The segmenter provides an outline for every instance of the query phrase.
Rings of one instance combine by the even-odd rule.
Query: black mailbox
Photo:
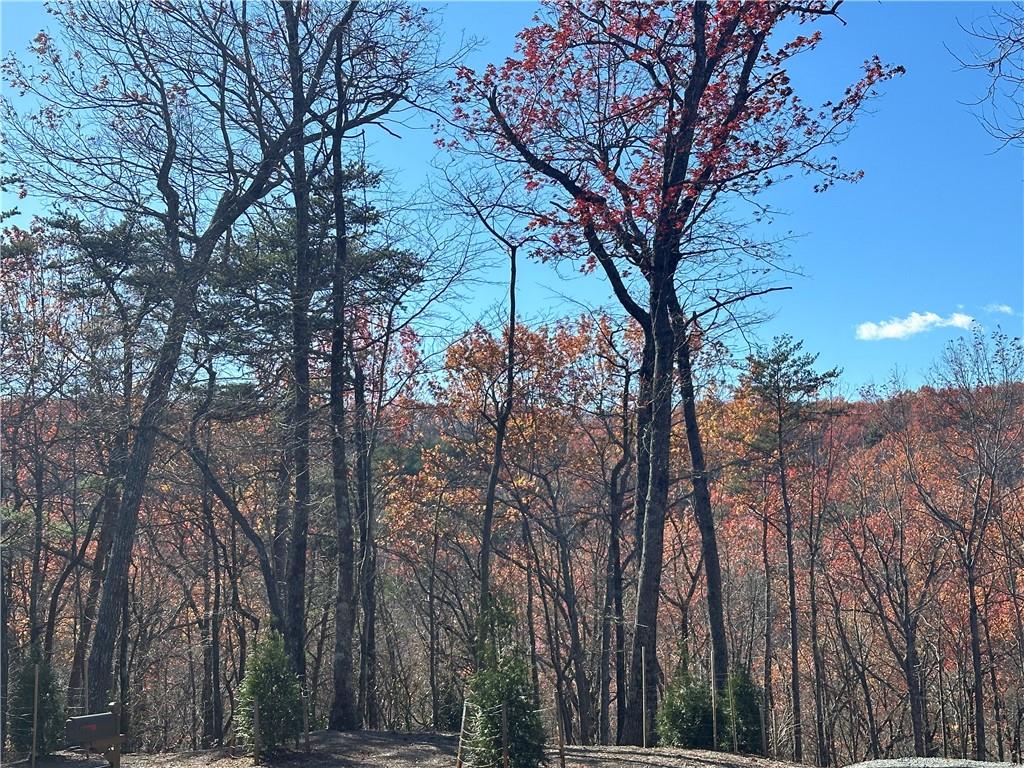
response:
[[[69,718],[66,723],[66,731],[65,738],[67,746],[93,747],[111,743],[119,739],[119,718],[112,712],[107,712]]]
[[[65,742],[68,747],[81,747],[89,751],[101,753],[113,768],[119,768],[121,747],[120,720],[120,706],[112,702],[110,711],[69,718],[66,722],[65,733]]]

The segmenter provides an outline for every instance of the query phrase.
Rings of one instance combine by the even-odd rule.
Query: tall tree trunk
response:
[[[43,536],[45,509],[44,473],[45,469],[41,454],[42,448],[38,434],[38,425],[32,425],[37,450],[32,471],[34,489],[33,510],[31,569],[28,616],[29,624],[29,643],[33,653],[40,653],[43,624],[41,620],[39,607],[42,589],[43,571]]]
[[[250,619],[255,629],[258,630],[259,624],[259,619],[248,612],[241,604],[237,587],[237,577],[240,570],[237,541],[236,521],[232,516],[230,532],[231,545],[230,549],[229,570],[232,580],[232,602],[236,615],[241,614],[243,618],[239,619],[235,622],[236,634],[238,639],[237,668],[236,680],[240,681],[245,679],[246,670],[248,635],[246,630],[245,619]],[[230,697],[232,689],[229,685],[228,691]],[[231,712],[235,712],[234,705]],[[268,590],[271,584],[267,584]]]
[[[125,589],[123,595],[120,632],[119,636],[118,683],[119,696],[118,701],[121,707],[120,732],[126,734],[130,733],[129,726],[130,714],[129,701],[130,693],[129,689],[130,681],[129,656],[128,652],[130,631],[130,589]]]
[[[316,721],[317,707],[318,700],[317,693],[320,689],[320,681],[330,617],[333,612],[330,603],[324,602],[317,625],[317,639],[314,650],[312,671],[307,681],[306,691],[303,692],[307,702],[309,720],[311,724]]]
[[[774,611],[771,586],[771,567],[769,558],[768,541],[769,524],[766,506],[762,513],[761,550],[764,585],[763,598],[764,621],[763,634],[764,651],[762,669],[764,699],[762,709],[762,750],[765,756],[771,756],[773,752],[772,727],[773,723],[774,703],[772,691],[772,668]]]
[[[498,407],[494,422],[495,430],[491,462],[486,489],[481,530],[481,542],[479,558],[480,585],[478,607],[478,622],[476,642],[476,666],[481,666],[489,631],[487,624],[491,605],[490,570],[492,551],[492,532],[498,482],[503,463],[505,435],[512,411],[515,368],[517,245],[506,243],[509,259],[509,313],[504,390],[502,401]]]
[[[276,468],[275,487],[275,512],[273,538],[271,544],[272,566],[275,579],[273,585],[278,601],[283,605],[287,601],[286,586],[288,559],[289,532],[291,513],[291,476],[287,454],[290,449],[291,439],[289,435]]]
[[[615,620],[615,641],[614,645],[616,692],[616,740],[618,744],[622,725],[626,719],[627,695],[626,645],[625,626],[623,607],[622,570],[621,566],[613,576],[613,580],[617,586],[613,594],[613,609]]]
[[[436,585],[437,564],[440,539],[438,524],[440,501],[437,506],[433,517],[430,562],[427,584],[428,659],[428,676],[431,700],[431,726],[433,730],[438,731],[442,728],[440,721],[441,704],[438,677],[438,634],[435,589]],[[531,588],[529,584],[529,569],[527,575],[527,583],[528,593]]]
[[[123,490],[117,514],[112,528],[115,532],[103,584],[102,598],[95,622],[95,633],[89,658],[89,706],[91,711],[99,711],[106,705],[112,684],[113,654],[122,607],[127,588],[128,573],[138,520],[138,516],[155,447],[158,428],[163,415],[180,355],[185,332],[191,316],[197,278],[184,279],[176,292],[164,339],[160,347],[126,465]],[[201,263],[205,263],[205,258],[197,256]]]
[[[982,627],[984,631],[991,689],[992,689],[997,753],[998,760],[1002,762],[1005,758],[1005,749],[1003,739],[1003,722],[1002,703],[998,683],[996,658],[994,653],[988,618],[989,614],[988,600],[986,595],[985,608],[985,613],[982,618]]]
[[[202,612],[196,611],[202,657],[202,679],[200,687],[200,697],[202,717],[202,724],[200,745],[204,749],[208,748],[214,743],[213,722],[213,698],[212,683],[213,653],[211,633],[212,603],[211,597],[212,589],[210,578],[211,565],[210,556],[210,533],[208,525],[204,525],[204,549],[202,564],[204,580],[202,606]],[[202,499],[204,522],[208,513],[210,501],[207,488],[204,486]]]
[[[368,415],[365,378],[360,360],[353,350],[349,350],[353,376],[355,414],[354,437],[356,452],[356,496],[358,501],[360,530],[360,565],[359,582],[362,613],[358,702],[360,717],[364,726],[374,730],[378,727],[379,707],[377,688],[376,609],[376,568],[375,515],[372,482],[372,452],[368,437]]]
[[[205,617],[201,629],[204,654],[203,707],[203,741],[205,745],[220,745],[223,737],[223,703],[220,684],[221,622],[222,599],[221,592],[221,566],[218,537],[213,516],[212,499],[207,479],[204,475],[202,497],[202,504],[207,540],[209,547],[209,575],[204,602]],[[207,453],[209,449],[210,433],[207,429]]]
[[[292,441],[292,460],[295,488],[288,567],[285,638],[286,648],[295,671],[302,680],[305,676],[305,594],[310,496],[310,384],[309,361],[311,338],[309,311],[311,291],[311,271],[309,247],[309,185],[303,139],[301,135],[295,138],[292,154],[292,182],[295,211],[295,268],[291,299],[293,384]],[[282,3],[285,19],[293,115],[305,115],[306,109],[299,26],[300,9],[296,3],[286,0]]]
[[[562,719],[564,736],[571,743],[571,722],[567,716],[568,707],[564,706],[565,692],[564,665],[562,663],[562,658],[557,610],[554,610],[548,600],[548,591],[554,591],[555,587],[551,586],[551,579],[544,576],[545,570],[535,541],[532,536],[528,522],[524,514],[522,524],[524,544],[533,560],[533,569],[537,576],[537,583],[544,619],[545,634],[550,658],[549,663],[555,677],[555,708],[554,717]]]
[[[801,762],[803,753],[802,742],[802,716],[800,694],[799,636],[798,630],[796,584],[796,573],[794,549],[794,526],[792,506],[789,499],[786,460],[781,428],[782,420],[781,413],[778,418],[778,461],[780,489],[783,503],[787,560],[787,575],[789,606],[791,677],[790,683],[793,723],[793,762]]]
[[[983,677],[983,671],[981,653],[981,636],[979,610],[976,592],[977,588],[973,562],[967,566],[967,583],[969,594],[969,619],[973,680],[972,691],[973,695],[974,723],[975,758],[980,761],[986,760],[987,751],[986,746]]]
[[[534,573],[533,558],[526,556],[526,579],[527,593],[526,614],[530,655],[531,676],[535,706],[540,707],[540,695],[539,664],[537,650],[537,642],[535,622],[533,580]],[[528,551],[530,547],[530,538],[527,518],[523,514],[521,522],[524,549]]]
[[[713,680],[720,697],[725,694],[728,674],[729,660],[721,570],[708,478],[708,474],[696,407],[690,341],[686,326],[680,326],[682,338],[678,339],[678,369],[680,377],[684,422],[691,463],[691,482],[693,490],[693,510],[701,537],[706,583],[706,594],[713,661]]]
[[[332,147],[332,199],[336,237],[333,269],[329,407],[331,423],[332,484],[337,545],[337,561],[335,607],[335,641],[333,657],[333,695],[328,725],[334,730],[351,730],[358,727],[359,721],[352,678],[353,666],[352,644],[355,619],[353,527],[349,494],[345,397],[347,272],[348,268],[348,238],[342,145],[345,130],[344,89],[342,70],[342,42],[339,38],[334,61],[334,79],[339,102]]]
[[[925,757],[928,755],[925,717],[926,709],[926,698],[921,681],[921,668],[917,643],[917,632],[916,621],[910,617],[904,617],[904,637],[905,645],[904,668],[905,677],[907,682],[913,735],[915,747],[915,755],[919,757]]]
[[[71,556],[52,586],[46,620],[43,644],[43,660],[49,666],[52,662],[55,636],[57,628],[58,616],[65,584],[70,576],[79,571],[81,563],[92,540],[96,525],[103,506],[103,497],[91,510],[86,530],[80,543],[77,539],[77,522],[73,523],[73,536],[71,552]],[[73,509],[77,504],[77,500],[72,500]],[[76,599],[78,590],[76,585]]]
[[[562,527],[560,517],[555,520],[559,561],[570,643],[569,653],[573,671],[573,682],[576,690],[580,727],[580,744],[585,745],[592,743],[594,727],[592,712],[592,695],[580,633],[580,624],[577,598],[569,553],[569,543]]]
[[[610,720],[610,686],[611,670],[615,670],[616,705],[616,731],[620,729],[625,716],[626,699],[625,692],[626,680],[624,650],[625,643],[622,608],[621,522],[623,511],[626,479],[624,474],[629,465],[628,447],[626,453],[613,469],[609,484],[609,523],[604,610],[604,619],[602,631],[601,728],[601,744],[611,743]],[[624,448],[629,438],[628,434],[623,434]],[[628,391],[628,375],[626,387]]]
[[[949,730],[946,706],[946,689],[943,671],[944,667],[944,659],[940,645],[935,648],[937,676],[938,676],[939,694],[940,716],[943,745],[943,758],[949,758]]]
[[[9,547],[4,547],[0,553],[0,577],[2,581],[0,585],[0,641],[0,725],[6,733],[9,726],[8,709],[8,693],[10,674],[10,646],[14,639],[11,629],[11,600],[13,596],[12,571],[12,565]],[[6,739],[0,739],[0,755],[7,757]]]
[[[68,689],[68,700],[71,707],[87,708],[87,692],[84,687],[86,655],[101,587],[106,559],[112,543],[113,535],[113,521],[117,511],[118,504],[115,494],[109,494],[105,502],[102,522],[90,572],[90,577],[85,600],[80,618],[79,632],[75,640]]]
[[[196,679],[194,654],[190,650],[187,654],[188,664],[188,672],[189,694],[188,698],[189,710],[189,723],[188,734],[192,751],[198,750],[200,746],[206,747],[197,737],[200,732],[198,709],[196,705]],[[193,628],[191,622],[186,622],[186,642],[189,649],[193,648]],[[198,617],[200,624],[203,617]]]
[[[82,708],[86,714],[89,710],[85,671],[86,657],[107,560],[115,535],[114,524],[120,504],[121,479],[125,471],[128,453],[131,395],[133,388],[133,372],[130,365],[131,355],[126,353],[122,379],[123,413],[124,422],[116,434],[111,448],[106,470],[107,480],[103,487],[102,498],[102,515],[97,543],[94,553],[86,599],[80,619],[80,630],[75,642],[68,688],[68,701],[71,706]],[[123,343],[126,350],[131,348],[126,338]]]
[[[654,366],[654,339],[645,333],[640,366],[638,372],[638,389],[635,430],[636,480],[633,504],[636,548],[633,553],[639,553],[643,539],[645,518],[650,481],[651,451],[652,386]]]
[[[211,622],[211,678],[213,705],[213,722],[212,733],[215,744],[219,746],[223,743],[224,727],[224,713],[221,680],[222,612],[223,601],[221,585],[220,563],[215,533],[213,537],[214,551],[214,593],[213,612]]]
[[[612,584],[614,588],[611,597],[611,605],[615,622],[615,742],[620,741],[623,725],[626,721],[626,709],[628,702],[627,690],[629,685],[626,672],[626,619],[623,609],[623,570],[621,565],[616,563],[612,576]]]
[[[612,599],[612,563],[610,553],[605,570],[605,589],[602,606],[602,613],[599,660],[598,744],[609,745],[610,733],[611,651],[611,638],[613,623],[611,607]]]
[[[817,595],[816,588],[817,573],[815,565],[816,551],[812,550],[809,578],[810,609],[810,637],[814,678],[816,745],[816,758],[818,766],[826,766],[830,764],[829,745],[826,725],[825,694],[826,689],[823,659],[819,635]]]
[[[200,689],[200,694],[202,717],[202,724],[200,746],[205,750],[215,743],[212,682],[213,678],[213,655],[212,640],[210,636],[210,617],[208,613],[206,616],[200,617],[199,625],[200,633],[200,642],[202,649],[202,681]]]
[[[654,277],[651,281],[651,334],[654,345],[654,362],[652,372],[649,435],[649,481],[644,515],[636,610],[631,647],[627,713],[621,736],[622,743],[632,745],[651,744],[655,741],[654,723],[657,707],[658,676],[657,649],[657,619],[663,561],[663,534],[668,503],[672,397],[672,374],[675,350],[667,293],[671,291],[671,280]]]

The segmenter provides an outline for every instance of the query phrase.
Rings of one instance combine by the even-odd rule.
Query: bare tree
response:
[[[34,192],[94,214],[136,216],[153,221],[163,232],[170,300],[159,350],[150,371],[127,459],[112,544],[89,662],[90,707],[100,707],[109,693],[114,645],[138,518],[157,435],[194,313],[195,299],[218,242],[247,209],[281,182],[281,162],[305,133],[306,116],[286,108],[278,75],[286,59],[278,44],[278,19],[272,7],[84,3],[55,10],[62,29],[60,45],[44,31],[34,40],[35,67],[10,56],[5,62],[5,72],[16,89],[33,94],[37,109],[20,115],[9,100],[4,103],[4,118],[13,150],[12,164]],[[312,61],[308,71],[314,91],[325,65],[328,42],[308,29]]]
[[[990,340],[976,327],[971,340],[961,339],[949,345],[933,376],[936,390],[943,398],[925,404],[926,428],[912,429],[914,414],[906,394],[894,396],[888,418],[901,444],[909,476],[923,507],[947,532],[953,542],[967,590],[972,680],[974,746],[976,758],[983,761],[988,754],[982,659],[982,606],[979,600],[985,563],[993,555],[988,536],[1004,506],[1008,504],[1022,471],[1019,449],[1024,433],[1019,415],[1024,396],[1019,383],[1024,373],[1024,351],[1019,340],[997,334]],[[935,462],[951,469],[947,474],[930,472]]]
[[[968,30],[975,42],[969,54],[959,58],[961,65],[970,70],[980,70],[989,73],[989,85],[979,104],[981,108],[980,120],[990,133],[1005,144],[1020,145],[1024,138],[1024,6],[1019,2],[994,7],[988,18],[971,26]]]

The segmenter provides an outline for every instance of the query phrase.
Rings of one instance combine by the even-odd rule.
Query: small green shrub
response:
[[[712,698],[709,684],[682,671],[667,692],[657,714],[656,723],[660,739],[664,744],[699,749],[715,749]],[[718,749],[731,752],[735,749],[744,754],[762,754],[761,690],[746,671],[738,670],[731,673],[725,690],[717,703]]]
[[[684,672],[677,675],[676,679],[668,689],[656,715],[656,726],[660,742],[667,745],[698,749],[712,749],[714,744],[714,735],[712,717],[712,699],[709,686]],[[721,735],[723,720],[719,717],[719,730]]]
[[[252,740],[254,736],[254,701],[258,701],[259,709],[260,749],[271,750],[282,745],[288,740],[300,736],[302,725],[302,705],[300,685],[285,651],[282,635],[274,630],[268,630],[259,640],[248,663],[246,674],[239,691],[239,733]]]
[[[544,763],[545,734],[536,703],[536,696],[529,667],[520,648],[516,644],[514,631],[515,613],[510,606],[495,603],[481,615],[478,625],[480,634],[480,667],[468,682],[468,723],[466,740],[471,766],[501,766],[503,753],[503,705],[505,710],[510,768],[536,768]]]
[[[470,680],[470,721],[468,743],[472,766],[502,765],[502,704],[505,704],[508,730],[509,762],[511,768],[535,768],[544,762],[545,735],[539,713],[535,708],[532,682],[528,666],[520,656],[510,656],[499,659],[497,666],[482,667]]]
[[[724,716],[720,721],[720,737],[723,723],[726,739],[722,746],[731,751],[733,747],[733,730],[736,734],[735,744],[739,752],[746,754],[763,754],[761,709],[762,695],[760,687],[756,685],[749,673],[744,670],[737,670],[730,675],[727,701],[723,702]]]
[[[35,664],[40,655],[33,653],[28,656],[12,675],[9,706],[9,731],[12,748],[19,754],[30,754],[32,745],[33,706],[35,679]],[[58,749],[63,739],[64,725],[64,705],[51,666],[41,661],[39,667],[39,690],[37,754],[44,755]]]

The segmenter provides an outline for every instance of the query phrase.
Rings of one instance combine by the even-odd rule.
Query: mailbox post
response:
[[[120,768],[122,734],[120,732],[121,715],[119,702],[110,702],[108,712],[98,713],[69,718],[66,722],[65,742],[67,747],[79,747],[102,754],[112,768]]]

